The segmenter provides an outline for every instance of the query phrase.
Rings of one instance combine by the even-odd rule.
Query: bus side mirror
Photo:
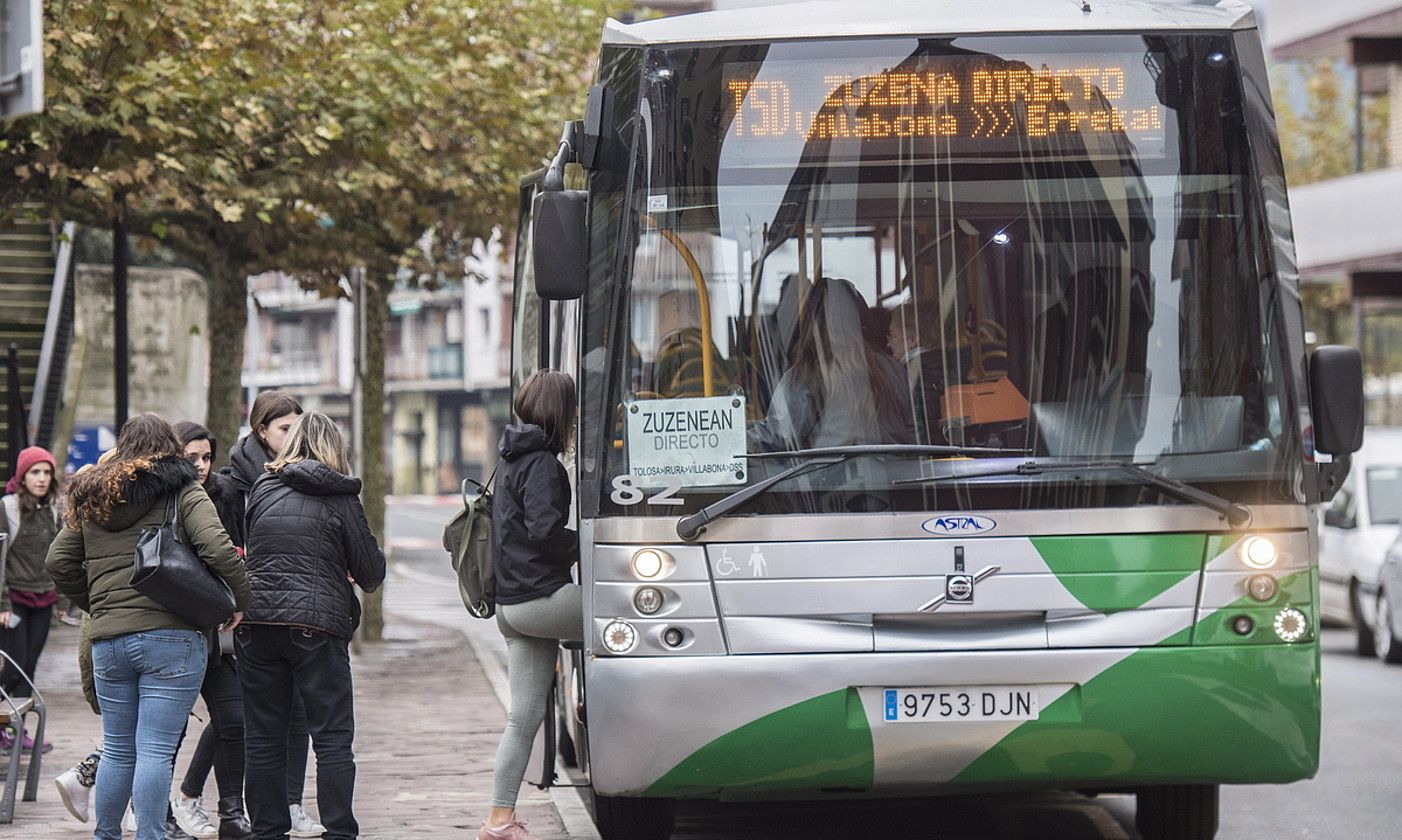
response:
[[[1309,375],[1315,450],[1334,456],[1349,456],[1361,448],[1364,429],[1364,404],[1361,354],[1355,348],[1336,345],[1318,347],[1310,356]]]
[[[536,292],[540,298],[547,300],[576,300],[584,294],[588,274],[587,190],[545,190],[535,195],[533,211],[532,254]]]

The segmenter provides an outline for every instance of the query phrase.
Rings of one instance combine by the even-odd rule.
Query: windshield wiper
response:
[[[1201,505],[1217,512],[1235,528],[1247,527],[1254,516],[1248,507],[1193,486],[1180,480],[1168,478],[1131,461],[1118,459],[1082,460],[1034,459],[1011,465],[1005,464],[952,463],[947,465],[948,473],[899,482],[897,484],[920,484],[935,481],[1004,476],[1034,476],[1052,473],[1093,471],[1099,470],[1120,472],[1141,484],[1155,488],[1166,494],[1187,502]]]
[[[859,456],[902,455],[920,455],[954,457],[1025,455],[1025,450],[933,445],[899,444],[865,444],[748,454],[750,459],[804,458],[808,459],[752,485],[747,486],[708,505],[696,513],[682,517],[677,521],[676,532],[681,539],[691,541],[701,534],[709,523],[726,515],[766,492],[771,487],[787,479]]]

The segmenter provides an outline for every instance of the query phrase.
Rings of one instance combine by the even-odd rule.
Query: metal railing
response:
[[[74,243],[76,238],[76,224],[70,221],[63,224],[57,250],[50,300],[37,368],[28,419],[28,428],[34,430],[37,438],[43,439],[44,435],[41,429],[45,404],[60,331],[64,328],[64,299],[72,271]]]

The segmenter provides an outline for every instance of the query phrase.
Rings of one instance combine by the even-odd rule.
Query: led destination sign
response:
[[[1141,60],[1074,62],[1065,57],[1028,57],[1022,61],[1004,61],[984,55],[930,58],[917,69],[900,68],[869,72],[844,67],[842,62],[774,62],[729,66],[726,78],[731,120],[727,137],[745,141],[785,140],[820,141],[848,140],[877,141],[912,138],[949,141],[954,152],[972,153],[1024,150],[1029,141],[1076,137],[1087,143],[1124,137],[1142,154],[1162,155],[1165,135],[1165,114]]]

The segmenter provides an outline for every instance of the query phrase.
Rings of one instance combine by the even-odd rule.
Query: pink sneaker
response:
[[[526,820],[516,819],[506,825],[494,828],[489,827],[484,824],[477,833],[477,840],[539,840],[535,836],[530,834],[526,829]]]

